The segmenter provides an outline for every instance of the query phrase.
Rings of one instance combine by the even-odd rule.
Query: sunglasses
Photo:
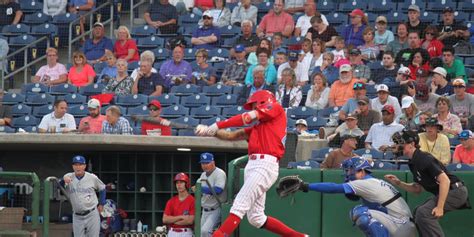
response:
[[[461,85],[455,85],[452,87],[457,88],[465,88],[465,86]]]
[[[150,111],[158,111],[161,109],[154,107],[149,108]]]
[[[203,16],[203,19],[212,19],[212,18],[207,16]]]
[[[360,89],[365,89],[364,85],[361,83],[355,83],[353,86],[354,91],[355,90]]]

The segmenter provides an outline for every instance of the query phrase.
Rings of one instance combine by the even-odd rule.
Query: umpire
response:
[[[398,145],[398,151],[410,159],[408,164],[414,178],[415,183],[407,183],[400,181],[395,175],[386,175],[385,178],[391,183],[409,192],[418,194],[425,190],[435,195],[414,209],[414,220],[421,237],[444,236],[442,229],[438,221],[446,212],[461,209],[471,209],[468,198],[468,191],[464,184],[459,178],[454,175],[450,174],[442,164],[430,154],[419,150],[419,138],[416,132],[404,130],[404,131],[396,133],[392,136],[392,140]]]

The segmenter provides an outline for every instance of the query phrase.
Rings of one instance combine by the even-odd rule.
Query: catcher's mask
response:
[[[404,144],[408,144],[414,142],[416,147],[417,147],[419,142],[419,138],[418,134],[414,131],[406,130],[402,130],[404,131],[394,133],[391,138],[394,143],[397,144],[397,148],[395,152],[396,157],[397,156],[402,156],[403,154],[403,146]]]
[[[345,178],[345,182],[350,182],[348,181],[356,180],[355,174],[359,171],[361,170],[365,170],[366,172],[371,173],[371,169],[372,167],[368,161],[359,157],[354,157],[343,161],[342,166]]]

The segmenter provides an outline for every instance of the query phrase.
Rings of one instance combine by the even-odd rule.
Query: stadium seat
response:
[[[460,140],[456,137],[452,137],[454,138],[449,138],[449,142],[451,147],[455,147],[460,144],[461,144]]]
[[[263,2],[256,5],[256,6],[258,10],[258,13],[261,14],[266,14],[270,11],[269,10],[273,9],[273,2]]]
[[[148,25],[143,25],[145,26],[141,26],[133,27],[131,33],[132,38],[139,38],[148,37],[156,34],[157,32],[157,30],[155,28]]]
[[[33,108],[32,115],[38,118],[41,118],[46,115],[52,112],[53,112],[54,108],[53,105],[49,104],[45,104],[45,105],[34,107]]]
[[[30,83],[28,84],[24,84],[22,87],[22,91],[21,89],[22,94],[28,95],[30,94],[45,93],[49,91],[49,89],[46,85],[38,83]]]
[[[225,39],[228,38],[233,38],[241,33],[241,28],[237,26],[232,25],[228,25],[220,28],[220,32],[221,38]]]
[[[38,127],[36,126],[29,126],[21,128],[26,132],[31,133],[37,133],[38,131]]]
[[[136,115],[149,115],[149,111],[147,106],[145,105],[140,105],[133,107],[129,107],[125,115],[127,116]]]
[[[228,95],[223,95],[216,97],[213,98],[212,103],[213,105],[225,107],[233,106],[237,105],[237,100],[238,96],[234,94],[226,94]]]
[[[290,118],[295,119],[305,119],[309,117],[317,115],[317,110],[313,109],[314,108],[303,106],[299,106],[301,107],[291,108],[287,110],[287,114]]]
[[[206,96],[203,94],[195,94],[197,95],[192,95],[185,97],[183,97],[181,104],[186,107],[191,108],[192,108],[200,107],[204,105],[209,105],[211,100],[210,101],[210,97]]]
[[[187,116],[183,116],[178,118],[172,119],[170,119],[170,121],[181,124],[186,124],[194,127],[198,125],[199,124],[199,120],[192,117]]]
[[[187,48],[186,50],[185,48],[184,55],[184,59],[188,61],[190,61],[195,60],[195,56],[196,50],[192,48]]]
[[[50,88],[50,90],[49,94],[54,95],[63,95],[76,93],[78,92],[78,88],[75,86],[71,84],[58,84],[60,85],[55,85]]]
[[[327,118],[329,118],[331,114],[333,114],[337,112],[342,108],[340,107],[327,107],[329,108],[325,108],[317,111],[317,115],[320,117]]]
[[[176,96],[172,94],[163,94],[159,96],[150,96],[148,102],[151,102],[153,100],[157,100],[161,103],[162,107],[167,107],[173,105],[178,105],[179,103],[179,97]]]
[[[287,118],[287,129],[292,129],[296,127],[296,120],[289,118]]]
[[[373,168],[375,169],[386,170],[396,170],[397,168],[397,166],[389,162],[385,162],[375,161],[374,164]]]
[[[224,38],[222,43],[221,44],[221,48],[232,49],[230,48],[234,47],[234,45],[237,39],[237,37],[232,37],[234,38]]]
[[[169,57],[170,59],[170,52],[166,49],[158,47],[158,48],[152,50],[154,54],[156,59],[159,61],[163,61],[168,59]],[[158,68],[154,67],[158,70],[160,69]]]
[[[311,154],[311,159],[320,162],[324,161],[328,154],[334,150],[334,148],[326,147],[323,148],[314,150],[313,150]]]
[[[17,128],[22,128],[32,126],[37,126],[38,120],[36,117],[28,115],[25,115],[25,116],[14,118],[12,122],[12,127]]]
[[[14,105],[19,103],[23,103],[25,101],[25,97],[23,94],[13,93],[7,93],[5,94],[4,94],[3,98],[1,101],[2,104],[7,105]]]
[[[231,94],[232,90],[232,87],[223,85],[221,84],[217,84],[215,85],[202,87],[202,93],[206,95],[207,96],[220,96],[224,94]]]
[[[373,13],[380,13],[378,14],[387,13],[393,11],[395,8],[396,10],[396,4],[390,1],[385,1],[385,0],[383,1],[372,1],[368,3],[368,10],[366,11]]]
[[[29,14],[25,15],[24,19],[23,19],[22,23],[27,24],[31,26],[36,25],[38,25],[50,22],[52,19],[50,16],[41,12],[36,12],[38,13]]]
[[[21,24],[7,25],[3,26],[2,30],[2,34],[8,36],[12,36],[25,35],[31,32],[30,26],[20,23]]]
[[[30,35],[24,34],[25,35],[20,35],[15,37],[9,38],[9,46],[14,48],[14,49],[23,47],[32,43],[38,39],[35,37]]]
[[[194,129],[178,129],[178,136],[195,136],[195,134]]]
[[[221,114],[221,109],[219,108],[207,105],[203,105],[203,106],[191,109],[191,116],[194,118],[200,119],[204,119],[211,118],[217,116]]]
[[[189,115],[189,109],[181,105],[173,105],[175,106],[170,106],[162,109],[161,116],[161,117],[169,119],[176,118],[178,118],[182,116],[186,116]]]
[[[427,5],[426,10],[431,12],[435,12],[438,14],[442,12],[446,7],[451,7],[452,9],[456,9],[456,3],[453,1],[438,1],[434,2],[427,2]]]
[[[67,103],[71,105],[74,104],[86,104],[87,102],[87,97],[83,95],[74,93],[76,94],[68,94],[61,97],[67,102]]]
[[[48,94],[30,94],[32,95],[27,95],[26,100],[26,104],[29,105],[38,106],[48,104],[53,104],[55,100],[56,99],[52,96]]]
[[[453,171],[473,171],[474,169],[473,167],[467,164],[459,163],[454,164],[454,163],[452,164],[448,164],[446,167],[447,170],[452,172]]]
[[[17,104],[13,106],[12,105],[11,111],[12,109],[12,116],[14,117],[18,117],[31,114],[32,110],[33,109],[29,106],[24,104]]]
[[[407,13],[408,13],[408,7],[413,4],[414,4],[420,7],[421,13],[424,12],[425,0],[404,0],[397,3],[397,10],[400,11]],[[408,19],[403,19],[406,20]]]
[[[474,2],[470,1],[460,1],[458,4],[458,5],[457,9],[461,9],[465,12],[469,12],[470,13],[474,12]]]
[[[27,14],[29,13],[33,13],[42,12],[43,8],[43,3],[38,1],[33,0],[31,1],[20,1],[20,8],[22,12]]]
[[[209,56],[209,58],[217,57],[226,59],[230,58],[230,54],[229,50],[220,48],[214,48],[208,52]]]
[[[15,133],[16,130],[14,128],[7,126],[0,126],[0,133]]]
[[[238,86],[233,86],[232,89],[232,94],[236,94],[237,95],[243,90],[244,86],[242,86],[236,85]]]
[[[431,24],[436,24],[438,21],[438,17],[439,17],[438,13],[436,13],[424,11],[420,15],[420,20],[422,23]]]
[[[193,26],[197,25],[201,17],[195,14],[191,13],[191,14],[180,15],[178,19],[178,25],[181,26]]]
[[[88,96],[99,94],[101,94],[103,89],[105,88],[105,85],[101,84],[89,84],[89,85],[82,87],[80,87],[79,92],[80,94]]]
[[[88,105],[75,105],[68,108],[68,113],[69,113],[75,117],[79,117],[80,118],[88,116],[89,112],[87,106]]]
[[[302,94],[303,96],[307,96],[308,92],[311,88],[312,85],[311,84],[307,84],[303,86],[302,90]]]
[[[225,120],[226,118],[222,116],[218,116],[214,117],[206,119],[201,119],[201,122],[199,123],[209,126],[217,122]]]
[[[292,45],[299,45],[303,42],[304,38],[305,37],[298,37],[300,36],[296,37],[294,36],[292,37],[291,37],[287,39],[285,37],[284,44],[285,45],[289,46]]]
[[[117,107],[120,109],[120,112],[122,116],[126,115],[127,111],[128,110],[124,107],[120,106]],[[101,114],[104,114],[105,116],[107,108],[111,106],[109,105],[105,105],[101,107]]]
[[[370,149],[363,148],[356,150],[355,149],[354,153],[360,156],[365,158],[380,159],[386,159],[390,157],[385,157],[385,154],[382,152],[374,149]],[[393,158],[393,153],[392,156]]]
[[[320,166],[321,165],[317,162],[313,160],[308,160],[306,161],[300,161],[292,162],[288,162],[287,168],[290,169],[305,169],[303,168],[318,169]]]
[[[317,130],[321,127],[323,127],[327,124],[328,120],[329,119],[321,117],[315,116],[311,116],[306,119],[306,121],[308,125],[308,130]]]
[[[345,25],[347,22],[347,15],[343,13],[338,12],[334,12],[332,13],[328,13],[326,16],[327,20],[329,23],[331,25],[335,27],[339,26],[340,25]]]
[[[131,95],[117,96],[115,99],[115,104],[118,105],[126,107],[132,107],[142,105],[147,105],[148,101],[148,96],[140,94],[134,94],[136,95]]]
[[[317,1],[317,5],[316,9],[320,12],[324,14],[327,14],[334,11],[336,8],[337,10],[337,3],[333,2],[335,1],[325,0],[320,0],[322,1]]]
[[[128,65],[128,72],[131,74],[132,71],[140,67],[139,62],[140,61],[133,61],[135,62],[130,62]]]
[[[242,106],[240,106],[234,105],[236,106],[224,107],[221,115],[227,118],[229,118],[238,114],[240,114],[246,111]]]
[[[407,14],[406,14],[401,11],[395,11],[390,13],[389,13],[386,15],[389,27],[390,26],[395,26],[399,24],[397,23],[403,22],[407,20]],[[396,32],[395,30],[394,33]]]
[[[198,86],[193,84],[183,84],[181,85],[173,86],[170,91],[170,93],[174,93],[177,96],[186,96],[199,94],[201,90],[201,87]]]
[[[79,16],[78,14],[68,13],[64,13],[66,14],[57,15],[52,18],[52,23],[57,24],[68,24],[77,19]]]
[[[374,62],[370,62],[366,65],[368,66],[370,70],[375,70],[383,68],[382,62],[380,61],[376,61]]]
[[[358,8],[363,10],[364,12],[366,8],[367,10],[367,2],[363,1],[355,0],[350,0],[352,1],[343,2],[339,4],[339,10],[338,12],[344,13],[348,13],[352,11],[353,9]]]
[[[164,39],[156,36],[147,36],[149,37],[139,38],[138,37],[137,46],[140,51],[156,49],[158,47],[164,47]]]

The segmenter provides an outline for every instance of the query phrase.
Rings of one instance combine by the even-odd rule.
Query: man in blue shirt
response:
[[[86,41],[84,45],[83,51],[89,63],[93,64],[101,62],[106,61],[106,55],[105,57],[106,51],[113,52],[113,46],[112,41],[108,38],[104,36],[104,25],[99,22],[95,22],[93,30],[93,38]]]
[[[194,49],[198,49],[203,48],[209,50],[213,49],[218,46],[218,44],[220,37],[220,32],[219,28],[213,26],[212,24],[213,20],[213,17],[208,10],[203,15],[203,26],[201,26],[194,31],[191,41],[192,44]]]

